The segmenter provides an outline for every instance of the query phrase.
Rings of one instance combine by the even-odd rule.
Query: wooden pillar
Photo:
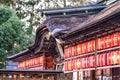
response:
[[[18,76],[18,80],[22,80],[22,74],[19,74]]]

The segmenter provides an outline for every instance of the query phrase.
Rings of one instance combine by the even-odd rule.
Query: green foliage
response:
[[[2,7],[0,7],[0,68],[4,67],[5,61],[6,61],[6,57],[7,55],[19,52],[24,49],[26,49],[28,45],[30,45],[33,41],[33,35],[30,40],[29,38],[29,34],[28,36],[27,33],[23,26],[23,25],[19,19],[16,15],[14,11],[8,8]]]

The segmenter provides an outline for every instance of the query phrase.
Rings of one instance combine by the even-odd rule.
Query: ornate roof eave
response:
[[[79,26],[71,29],[73,30],[70,30],[67,34],[59,36],[59,38],[60,38],[64,41],[66,42],[71,40],[75,39],[75,35],[78,34],[80,34],[80,32],[83,33],[83,31],[86,32],[88,28],[93,28],[94,26],[94,29],[96,25],[96,27],[100,25],[98,24],[104,24],[104,22],[111,19],[116,16],[120,16],[119,12],[120,14],[120,1],[117,1],[117,2],[109,6],[97,14],[89,18],[87,18],[89,19],[85,21],[79,25],[77,25]]]

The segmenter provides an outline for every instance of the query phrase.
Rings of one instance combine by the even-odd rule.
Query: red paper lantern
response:
[[[44,56],[41,56],[40,64],[44,64]],[[52,61],[53,61],[53,60],[52,59]]]
[[[71,71],[72,69],[72,61],[71,60],[67,62],[69,63],[67,64],[68,66],[68,70]]]
[[[37,63],[37,58],[36,57],[32,59],[34,61],[34,65],[38,64]]]
[[[111,47],[115,46],[114,42],[116,38],[115,37],[114,35],[116,34],[113,34],[109,36],[111,36]]]
[[[21,67],[21,62],[18,62],[18,69],[22,68]]]
[[[85,53],[88,53],[88,44],[87,46],[88,42],[86,42],[84,43],[85,47],[84,45]]]
[[[105,49],[106,47],[106,36],[102,37],[102,49]]]
[[[81,59],[76,59],[76,70],[80,69],[81,68],[80,63],[81,65],[80,60]]]
[[[29,66],[31,66],[31,62],[29,58],[28,62],[29,60]]]
[[[111,41],[112,43],[111,35],[107,35],[109,36],[106,36],[106,48],[110,48],[112,46]]]
[[[120,32],[118,32],[118,43],[120,46]]]
[[[112,35],[112,40],[113,46],[118,46],[119,44],[119,33],[117,32],[113,34]]]
[[[120,65],[120,51],[119,49],[118,56],[119,54],[118,60]]]
[[[117,63],[115,64],[120,64],[120,51],[118,49],[116,52],[116,59]]]
[[[97,56],[97,66],[100,66],[101,61],[101,57],[99,53]]]
[[[70,46],[68,49],[68,57],[72,57],[72,48]]]
[[[111,53],[109,51],[107,54],[107,65],[111,65]]]
[[[99,38],[97,40],[97,48],[98,50],[102,49],[102,40],[103,39]]]
[[[66,48],[64,49],[65,57],[66,59],[68,56],[68,48]]]
[[[89,69],[90,67],[90,61],[89,63],[90,60],[88,56],[87,58],[87,65]]]
[[[95,56],[89,56],[90,67],[94,67],[95,65]]]
[[[82,69],[82,59],[80,57],[79,62],[79,68]]]
[[[72,46],[71,49],[71,57],[74,56],[75,56],[76,51],[75,50],[75,46]]]
[[[85,68],[88,68],[89,67],[88,62],[88,57],[85,57]]]
[[[35,59],[33,57],[31,60],[31,66],[35,65]]]
[[[82,52],[83,54],[87,52],[86,49],[87,49],[86,45],[87,47],[86,43],[82,43]]]
[[[26,64],[27,66],[27,64],[24,60],[23,63],[23,67],[24,69]]]
[[[40,59],[42,59],[40,57],[36,57],[37,65],[41,64],[40,63]]]
[[[101,55],[102,60],[101,58],[102,62],[101,60],[102,63],[102,66],[105,66],[106,64],[106,53],[102,54]]]
[[[75,45],[74,48],[74,56],[77,56],[78,55],[77,50],[77,45]]]
[[[82,68],[85,68],[85,58],[81,58],[82,63],[81,61],[82,65]]]
[[[78,55],[82,54],[82,46],[83,45],[79,44],[77,46],[77,53]]]
[[[77,59],[72,60],[74,61],[74,65],[72,61],[72,64],[74,66],[73,70],[77,70]]]
[[[67,61],[65,61],[64,64],[64,70],[67,71]]]
[[[66,48],[65,51],[65,56],[66,58],[70,57],[71,50],[70,46],[69,48]]]
[[[29,63],[27,59],[25,62],[26,63],[26,67],[30,66],[29,65]]]
[[[91,52],[91,42],[89,40],[87,43],[88,48],[88,52]]]
[[[91,52],[94,51],[95,51],[95,40],[92,40],[91,43],[92,45]]]
[[[72,65],[71,63],[72,67],[72,70],[76,70],[76,59],[75,59],[73,60],[72,61]]]
[[[112,59],[112,65],[117,64],[119,63],[119,60],[120,58],[119,57],[118,51],[113,51],[111,52],[112,58],[111,59]],[[118,58],[119,58],[119,59]]]

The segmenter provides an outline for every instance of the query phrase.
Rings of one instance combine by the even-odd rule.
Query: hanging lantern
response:
[[[111,60],[110,62],[111,58],[111,53],[109,51],[107,54],[107,65],[111,65]]]
[[[42,62],[42,56],[39,56],[38,60],[39,60],[38,64],[41,64]]]
[[[87,44],[89,43],[85,42],[84,45],[85,54],[86,53],[88,53],[88,48]]]
[[[106,64],[106,53],[102,54],[101,55],[102,60],[101,58],[102,62],[101,60],[102,64],[101,66],[105,66]]]
[[[78,70],[79,69],[79,65],[78,67],[79,63],[79,59],[75,59],[75,70]]]
[[[66,59],[67,57],[67,48],[64,49],[64,55]]]
[[[80,63],[79,59],[80,58],[76,59],[76,70],[80,69]]]
[[[116,50],[116,64],[119,64],[120,56],[119,50]]]
[[[41,64],[44,64],[44,56],[41,56]],[[53,60],[52,59],[52,61],[53,61]]]
[[[118,51],[112,51],[112,65],[117,64],[119,63],[118,59],[119,55],[118,56]],[[120,59],[120,58],[119,57],[119,59]]]
[[[27,67],[30,67],[31,66],[31,62],[29,58],[28,62],[29,60],[29,66]]]
[[[93,40],[91,41],[92,47],[91,48],[91,52],[95,51],[95,40]]]
[[[88,60],[87,62],[87,57],[85,57],[85,68],[88,68],[88,63],[87,65]]]
[[[29,67],[32,66],[31,59],[29,59]]]
[[[94,67],[95,65],[95,56],[91,56],[89,57],[90,63],[90,67]]]
[[[91,42],[89,40],[87,43],[88,48],[88,52],[91,52]]]
[[[83,45],[79,44],[77,46],[77,53],[78,55],[82,54],[82,46]]]
[[[120,50],[117,50],[117,64],[120,64]]]
[[[87,65],[89,69],[90,67],[90,61],[89,63],[90,60],[88,56],[87,58]]]
[[[71,71],[72,69],[72,61],[70,61],[72,60],[68,61],[68,70]]]
[[[81,58],[82,62],[82,68],[85,68],[85,58]]]
[[[77,50],[77,45],[75,45],[74,48],[74,56],[77,56],[78,55]]]
[[[37,63],[37,58],[35,57],[34,59],[33,57],[34,65],[38,64]]]
[[[82,43],[82,54],[86,53],[85,52],[85,43]]]
[[[79,68],[82,69],[82,60],[83,59],[79,58]]]
[[[68,49],[68,57],[72,57],[72,48],[70,46]]]
[[[24,68],[25,67],[28,67],[28,60],[25,60],[23,63]]]
[[[97,57],[97,66],[100,66],[100,54],[98,54]]]
[[[97,40],[97,48],[98,50],[102,49],[102,40],[103,39],[99,38]]]
[[[107,35],[109,36],[106,36],[106,47],[109,48],[111,47],[111,41],[112,43],[111,35]]]
[[[75,54],[75,46],[72,46],[71,49],[71,56],[72,58]]]
[[[120,44],[120,32],[118,32],[118,39],[117,37],[118,41],[119,46]]]
[[[76,65],[75,60],[72,60],[72,65],[71,63],[72,67],[72,70],[75,70],[75,63]]]
[[[18,69],[22,68],[21,67],[21,62],[18,62]]]
[[[106,47],[106,36],[102,37],[102,49],[105,49]]]
[[[64,70],[67,71],[68,70],[67,67],[67,61],[65,61],[64,64]]]
[[[117,32],[113,34],[111,35],[113,35],[112,40],[113,40],[112,43],[113,41],[113,46],[118,46],[119,44],[119,33]]]
[[[69,48],[65,48],[65,58],[68,58],[69,56]]]
[[[34,66],[36,61],[35,62],[35,58],[32,58],[32,66]]]
[[[111,47],[115,46],[116,44],[115,40],[116,42],[116,37],[115,33],[109,36],[111,36]],[[115,41],[115,45],[114,43]]]

